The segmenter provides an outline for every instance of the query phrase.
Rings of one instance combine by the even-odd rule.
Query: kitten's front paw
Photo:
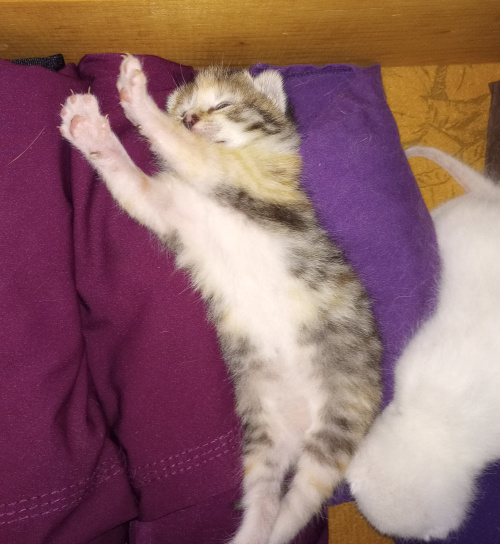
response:
[[[140,62],[137,58],[131,55],[124,55],[120,68],[120,74],[117,81],[117,88],[119,92],[121,105],[127,117],[132,123],[136,125],[140,124],[141,109],[144,109],[147,99],[147,81]]]
[[[61,111],[61,115],[62,123],[60,127],[60,133],[90,159],[96,159],[104,156],[109,145],[112,142],[110,126],[107,117],[103,117],[100,112],[97,100],[92,94],[74,94],[69,96]]]

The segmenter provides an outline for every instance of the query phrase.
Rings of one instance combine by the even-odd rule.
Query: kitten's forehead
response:
[[[222,100],[228,101],[239,96],[238,89],[235,87],[230,85],[227,81],[208,78],[204,78],[197,81],[191,93],[190,100],[200,107],[213,107],[218,102]]]
[[[218,66],[205,68],[200,71],[192,82],[177,89],[168,101],[168,109],[172,111],[178,108],[184,109],[193,107],[208,108],[214,107],[218,101],[229,101],[233,98],[243,98],[255,93],[255,88],[253,84],[252,78],[247,71],[234,71]]]
[[[237,71],[218,66],[210,66],[199,71],[194,81],[195,86],[199,89],[202,90],[206,88],[215,87],[221,90],[233,90],[237,92],[247,92],[253,88],[252,78],[248,71],[242,70]]]

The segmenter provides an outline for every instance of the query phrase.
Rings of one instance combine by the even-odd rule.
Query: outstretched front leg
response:
[[[92,94],[72,94],[67,100],[61,111],[62,124],[60,128],[61,134],[83,153],[105,182],[112,195],[122,208],[138,221],[159,234],[166,230],[165,217],[161,213],[160,202],[166,198],[168,189],[165,184],[165,180],[159,181],[148,176],[135,165],[116,136],[111,130],[107,117],[103,117],[100,112],[97,100]]]
[[[182,179],[191,182],[209,183],[213,181],[213,175],[209,175],[214,169],[215,162],[220,160],[219,155],[223,152],[220,147],[198,135],[191,132],[170,116],[166,112],[159,109],[147,91],[147,79],[140,62],[137,58],[127,54],[121,64],[117,86],[120,96],[120,102],[127,117],[149,141],[152,150],[165,162],[167,167],[178,173]]]

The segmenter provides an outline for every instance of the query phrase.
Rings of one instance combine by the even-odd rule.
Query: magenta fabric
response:
[[[24,67],[0,60],[0,299],[3,321],[0,331],[0,543],[21,544],[144,544],[225,543],[238,524],[239,512],[234,507],[240,489],[240,428],[234,412],[233,391],[211,326],[207,323],[204,305],[158,240],[119,209],[83,157],[59,136],[59,106],[71,92],[86,92],[90,85],[112,126],[138,165],[152,173],[156,163],[121,111],[115,85],[121,59],[119,55],[87,55],[77,67],[69,65],[56,74],[40,67]],[[303,138],[304,182],[316,204],[323,224],[343,247],[371,293],[385,348],[384,369],[385,403],[392,397],[392,367],[405,342],[432,306],[438,262],[432,224],[399,143],[396,126],[385,101],[379,69],[344,66],[298,66],[281,69]],[[149,77],[151,95],[162,105],[175,85],[192,78],[193,70],[155,57],[141,57]],[[296,540],[296,544],[327,543],[326,521],[317,519]]]

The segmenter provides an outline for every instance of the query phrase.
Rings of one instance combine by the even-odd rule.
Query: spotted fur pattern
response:
[[[175,253],[177,265],[189,272],[193,283],[205,299],[235,386],[238,413],[244,428],[243,461],[243,520],[232,544],[283,544],[290,541],[321,507],[342,478],[351,457],[378,410],[380,395],[379,361],[382,350],[367,295],[342,253],[318,225],[316,215],[300,184],[299,135],[287,112],[287,102],[280,74],[270,69],[253,78],[247,71],[231,71],[218,67],[201,70],[194,81],[181,87],[168,98],[167,113],[158,109],[146,91],[146,77],[137,58],[124,57],[118,83],[122,108],[166,167],[158,176],[148,177],[133,164],[91,94],[70,96],[62,111],[61,133],[85,155],[101,175],[118,204],[135,219],[155,232]],[[283,485],[287,474],[293,475],[289,485]]]

